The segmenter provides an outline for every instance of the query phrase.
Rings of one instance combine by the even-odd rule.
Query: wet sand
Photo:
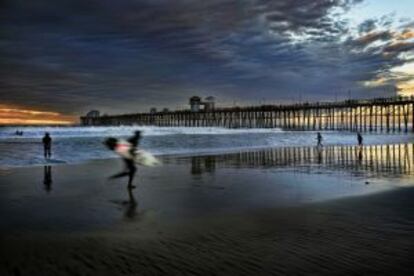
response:
[[[317,275],[410,275],[414,270],[411,257],[414,253],[414,199],[412,145],[400,145],[386,149],[365,148],[361,155],[356,148],[327,148],[321,153],[309,148],[268,150],[212,156],[166,157],[162,167],[140,169],[136,181],[138,187],[130,192],[126,188],[126,180],[107,181],[107,177],[123,168],[118,160],[97,161],[80,165],[60,165],[49,168],[39,167],[4,170],[0,174],[0,230],[1,236],[0,259],[0,275]]]

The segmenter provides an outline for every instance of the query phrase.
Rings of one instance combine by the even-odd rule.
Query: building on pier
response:
[[[81,121],[82,125],[95,125],[97,120],[100,116],[100,112],[97,110],[91,110],[83,117],[81,117]]]
[[[190,98],[189,102],[190,106],[190,110],[193,112],[199,112],[201,109],[201,98],[197,96],[194,96]]]
[[[205,98],[203,102],[199,96],[194,96],[189,99],[190,106],[190,110],[193,112],[198,112],[202,111],[209,112],[214,110],[215,106],[215,97],[211,96]]]
[[[91,118],[96,118],[100,116],[100,112],[97,110],[93,110],[89,111],[86,115],[86,117]]]
[[[211,96],[207,97],[206,96],[204,103],[204,110],[207,112],[213,111],[215,108],[215,97]]]

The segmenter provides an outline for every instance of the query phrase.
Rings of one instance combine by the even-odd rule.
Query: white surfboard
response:
[[[153,155],[150,152],[140,149],[136,151],[136,153],[135,162],[140,165],[152,167],[153,166],[160,165],[161,163],[159,159],[158,159]]]
[[[132,159],[133,157],[135,162],[139,165],[151,167],[154,166],[161,164],[160,160],[159,160],[152,154],[148,151],[140,149],[135,150],[135,157],[131,155],[130,150],[132,146],[128,141],[119,138],[114,151],[122,157],[128,159]]]

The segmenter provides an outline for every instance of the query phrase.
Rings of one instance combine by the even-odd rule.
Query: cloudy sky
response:
[[[220,105],[276,103],[390,96],[398,93],[408,95],[414,90],[414,1],[407,0],[167,0],[1,0],[0,8],[0,123],[15,123],[30,119],[40,121],[68,121],[94,107],[108,113],[148,111],[150,107],[185,108],[191,95],[216,96]]]

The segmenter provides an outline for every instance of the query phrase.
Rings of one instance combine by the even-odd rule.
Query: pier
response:
[[[341,130],[365,132],[414,132],[414,97],[404,97],[382,98],[363,100],[350,100],[335,102],[304,103],[285,105],[268,105],[220,108],[214,108],[214,103],[206,103],[206,108],[200,108],[200,97],[194,97],[190,99],[191,108],[187,110],[179,110],[173,111],[165,110],[158,112],[154,109],[148,113],[125,114],[121,115],[85,116],[81,118],[81,124],[88,126],[129,125],[176,127],[214,127],[237,128],[279,128],[291,130]]]

